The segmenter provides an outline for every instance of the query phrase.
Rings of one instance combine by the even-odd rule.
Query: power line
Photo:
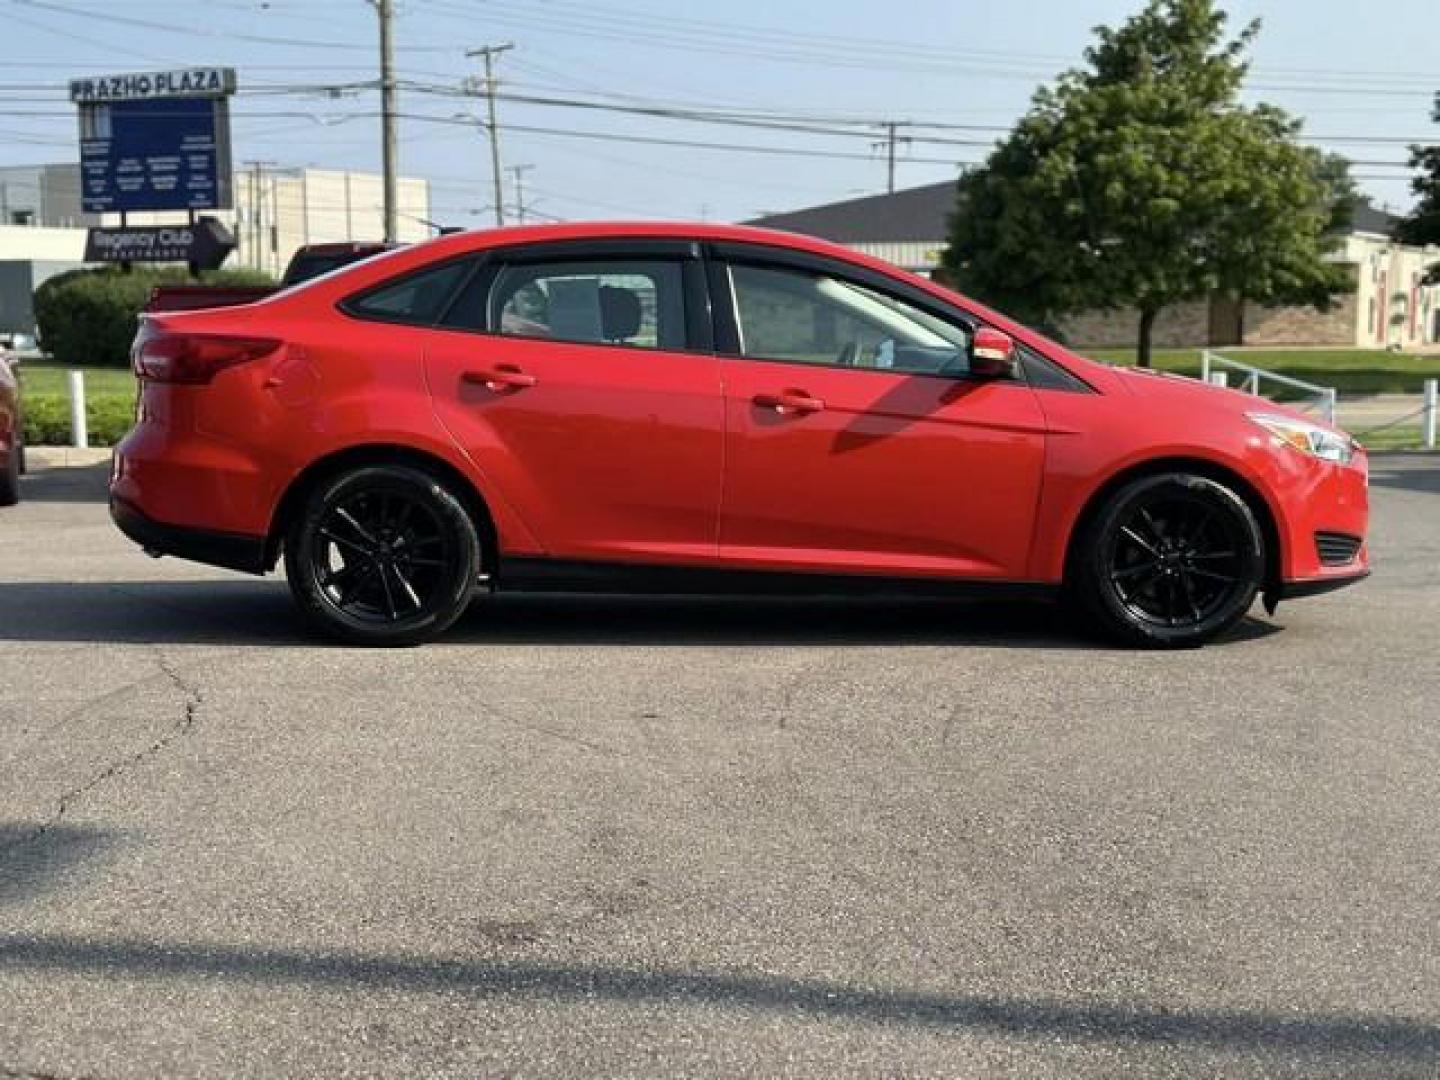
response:
[[[679,17],[667,11],[662,17],[609,3],[601,15],[590,4],[570,0],[546,0],[539,5],[550,18],[576,17],[591,25],[622,26],[689,37],[694,43],[725,39],[749,46],[783,44],[827,54],[850,54],[868,57],[920,58],[950,64],[957,61],[1053,68],[1074,63],[1072,56],[982,49],[945,43],[930,45],[909,41],[819,33],[812,29],[798,31],[772,26],[747,26],[729,22]],[[1336,79],[1363,79],[1376,82],[1413,82],[1432,89],[1436,78],[1432,71],[1411,71],[1257,66],[1256,71],[1275,76],[1323,76],[1328,86]],[[432,0],[431,8],[461,14],[454,4]],[[539,16],[534,5],[511,2],[508,6],[529,8],[523,18]]]
[[[10,3],[85,19],[173,34],[246,41],[277,46],[369,51],[370,46],[342,42],[261,35],[201,25],[188,25],[178,22],[165,22],[79,8],[52,0],[12,0]],[[408,46],[403,51],[415,53],[446,53],[454,51],[448,47],[432,46]]]
[[[601,14],[557,0],[548,0],[542,9],[529,8],[523,13],[491,10],[486,17],[517,30],[552,30],[603,40],[630,43],[639,42],[664,48],[834,68],[841,67],[891,71],[902,62],[908,71],[955,77],[981,75],[990,78],[1047,79],[1073,63],[1068,59],[1042,60],[1009,54],[949,49],[939,52],[901,43],[881,44],[852,38],[849,46],[820,45],[823,36],[771,30],[759,31],[712,23],[700,23],[667,17],[660,21],[608,8]],[[1341,87],[1329,82],[1322,85],[1280,84],[1251,84],[1259,89],[1271,88],[1291,92],[1341,93],[1386,96],[1431,96],[1431,89]],[[459,16],[467,13],[436,0],[428,5],[439,13]]]
[[[509,124],[506,130],[532,134],[571,137],[613,142],[621,142],[712,150],[734,151],[773,155],[869,161],[875,160],[871,155],[801,148],[686,140],[602,132]],[[478,121],[471,119],[447,118],[424,114],[403,114],[406,119],[444,124],[477,126]],[[951,159],[921,158],[902,158],[905,163],[950,165],[965,164],[978,164],[978,162],[959,162]]]
[[[986,147],[994,141],[924,134],[923,130],[973,129],[981,125],[953,125],[925,122],[851,119],[822,125],[795,122],[782,113],[773,113],[774,120],[699,109],[677,109],[661,105],[633,105],[497,91],[494,99],[538,106],[618,113],[687,122],[716,124],[831,137],[872,139],[875,128],[888,134],[893,125],[897,140],[940,146]],[[323,125],[335,125],[384,114],[368,111],[327,114],[307,110],[271,109],[258,112],[231,111],[232,120],[243,121],[282,119],[302,119]],[[1430,140],[1418,137],[1325,134],[1297,138],[1307,144],[1353,143],[1360,145],[1400,145],[1423,144]],[[17,118],[68,117],[74,114],[68,110],[40,108],[0,108],[0,116]],[[406,82],[402,85],[434,95],[458,98],[474,96],[459,88]],[[1409,162],[1352,159],[1352,164],[1406,168]],[[798,148],[771,148],[773,152],[795,153],[799,156],[835,156],[834,152],[806,152]],[[557,129],[511,127],[543,134]],[[638,141],[638,136],[615,136],[618,141]],[[413,118],[438,120],[443,118],[406,114]],[[858,160],[871,160],[865,155],[848,155]],[[901,127],[911,133],[899,136]],[[754,149],[754,144],[746,144],[744,149]]]

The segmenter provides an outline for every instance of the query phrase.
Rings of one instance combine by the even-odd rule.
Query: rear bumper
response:
[[[122,498],[112,496],[110,503],[111,516],[118,528],[129,538],[150,553],[169,555],[215,566],[262,575],[267,569],[265,537],[210,531],[161,523],[147,516],[136,507]]]

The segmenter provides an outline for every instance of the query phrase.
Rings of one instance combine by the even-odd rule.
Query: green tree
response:
[[[1440,244],[1440,145],[1413,145],[1409,164],[1420,172],[1411,182],[1411,190],[1418,198],[1417,204],[1397,228],[1396,238],[1403,243],[1419,245]],[[1431,119],[1440,124],[1440,94],[1437,94]],[[1440,264],[1430,270],[1427,280],[1432,283],[1440,282]]]
[[[1143,11],[1116,29],[1099,27],[1084,70],[1072,70],[1034,94],[1031,109],[982,167],[961,177],[945,267],[957,287],[1025,319],[1045,324],[1076,311],[1132,307],[1138,311],[1139,364],[1149,366],[1155,317],[1168,305],[1218,294],[1266,303],[1310,303],[1322,309],[1350,286],[1343,269],[1325,261],[1336,226],[1347,222],[1355,197],[1344,161],[1296,144],[1300,124],[1274,106],[1241,106],[1238,95],[1248,67],[1242,56],[1260,29],[1258,20],[1227,40],[1227,17],[1209,0],[1152,0]]]

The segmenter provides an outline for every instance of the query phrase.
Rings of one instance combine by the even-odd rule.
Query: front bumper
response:
[[[1266,595],[1267,603],[1277,603],[1282,600],[1299,599],[1324,594],[1359,582],[1369,577],[1372,571],[1366,568],[1359,570],[1325,577],[1285,581]]]
[[[1267,471],[1265,487],[1271,498],[1279,542],[1277,571],[1268,593],[1287,599],[1314,595],[1357,582],[1369,574],[1369,549],[1366,540],[1369,523],[1368,462],[1363,454],[1345,466],[1308,458],[1291,450],[1270,453],[1262,462]],[[1349,541],[1348,551],[1341,541]]]

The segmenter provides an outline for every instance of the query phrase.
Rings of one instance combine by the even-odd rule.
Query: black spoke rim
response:
[[[1251,586],[1250,547],[1245,520],[1234,510],[1201,493],[1155,493],[1132,506],[1115,528],[1108,555],[1108,582],[1122,606],[1137,620],[1164,627],[1181,628],[1199,625],[1229,606]]]
[[[444,594],[453,560],[454,541],[438,516],[421,495],[389,489],[379,489],[348,494],[327,507],[315,529],[313,568],[321,593],[339,612],[365,623],[397,624],[427,614]]]

